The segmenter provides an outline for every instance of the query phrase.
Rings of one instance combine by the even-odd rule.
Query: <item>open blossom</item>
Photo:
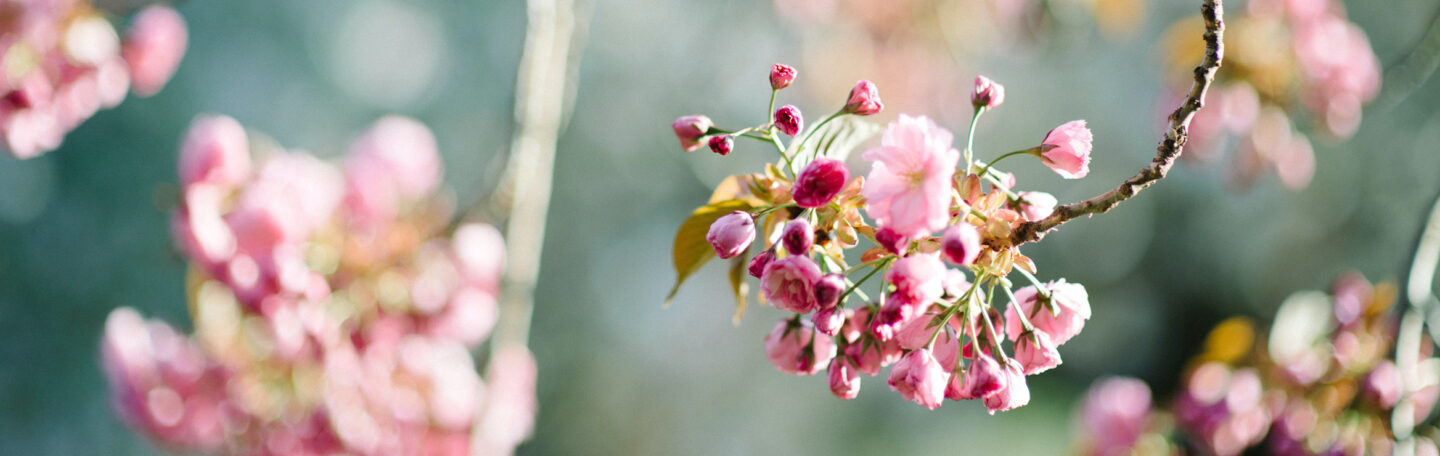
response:
[[[941,249],[947,259],[957,265],[968,266],[974,263],[981,249],[979,232],[974,226],[967,223],[962,223],[948,229],[942,237],[941,242]]]
[[[773,261],[767,265],[761,280],[761,285],[766,297],[773,306],[782,310],[800,313],[807,313],[818,308],[814,291],[814,285],[821,277],[821,270],[810,258],[802,256],[791,256],[783,259]]]
[[[1017,309],[1023,312],[1035,329],[1046,333],[1057,346],[1063,344],[1079,333],[1091,313],[1087,292],[1081,284],[1067,283],[1063,278],[1046,285],[1052,303],[1059,311],[1057,315],[1040,302],[1044,299],[1033,286],[1028,286],[1015,291],[1017,302],[1006,310],[1005,329],[1011,341],[1016,341],[1024,330],[1016,313]]]
[[[992,109],[1002,104],[1004,100],[1004,86],[984,76],[977,76],[975,81],[971,99],[973,106],[978,109],[981,108]]]
[[[798,206],[804,208],[817,208],[826,205],[843,190],[849,179],[849,171],[843,161],[827,158],[820,158],[810,163],[797,177],[794,185],[793,198]]]
[[[998,411],[1008,411],[1028,404],[1030,397],[1028,385],[1019,365],[1012,360],[1004,365],[1002,369],[1006,379],[1004,386],[993,394],[983,399],[985,405],[992,414]]]
[[[852,114],[864,116],[876,114],[883,110],[883,104],[880,98],[876,85],[870,81],[866,80],[859,80],[851,91],[842,112]]]
[[[698,149],[703,146],[701,139],[713,125],[712,121],[707,117],[703,115],[689,115],[680,117],[672,124],[672,128],[683,149],[687,152],[691,152]]]
[[[945,227],[949,220],[950,193],[951,181],[961,154],[951,146],[954,135],[924,116],[916,117],[901,115],[898,121],[889,125],[883,134],[880,145],[865,152],[864,159],[874,162],[862,193],[869,205],[865,210],[879,227],[893,228],[900,235],[912,239],[926,236]]]
[[[964,384],[956,390],[953,399],[959,400],[970,399],[987,399],[992,396],[1000,393],[1005,389],[1009,379],[998,361],[987,353],[978,353],[967,368],[964,377]]]
[[[837,348],[832,338],[818,335],[809,322],[801,320],[799,324],[795,324],[788,320],[781,320],[764,340],[767,356],[771,363],[784,372],[797,375],[813,375],[828,365],[837,352]]]
[[[892,390],[899,392],[904,398],[932,410],[940,406],[944,399],[944,392],[949,379],[948,371],[937,361],[930,349],[913,350],[892,367],[888,382]]]
[[[1076,120],[1061,125],[1050,131],[1042,142],[1040,154],[1043,162],[1058,174],[1067,179],[1076,179],[1085,177],[1088,173],[1093,140],[1091,131],[1087,128],[1085,120]]]
[[[734,257],[747,249],[756,236],[754,221],[748,212],[741,211],[735,211],[716,220],[710,227],[705,238],[712,245],[718,257],[725,259]]]
[[[1050,216],[1058,202],[1054,196],[1048,193],[1035,191],[1028,191],[1016,193],[1017,199],[1016,204],[1021,213],[1027,221],[1038,221]]]
[[[798,135],[803,129],[803,117],[801,111],[795,105],[785,105],[775,111],[773,118],[773,122],[778,129],[785,134],[793,137]]]
[[[1036,331],[1019,336],[1014,345],[1014,358],[1022,365],[1024,375],[1034,375],[1058,366],[1062,361],[1056,345],[1051,340],[1048,334],[1040,331]]]

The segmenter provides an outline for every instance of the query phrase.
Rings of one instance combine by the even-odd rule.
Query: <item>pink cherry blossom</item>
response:
[[[970,223],[961,223],[946,230],[941,240],[941,250],[947,259],[956,265],[967,266],[972,265],[980,253],[981,248],[979,231]]]
[[[1023,331],[1019,318],[1016,314],[1017,309],[1024,313],[1036,330],[1044,332],[1054,341],[1055,345],[1062,345],[1080,332],[1091,313],[1087,292],[1081,284],[1068,283],[1063,279],[1046,284],[1052,304],[1059,310],[1058,315],[1052,313],[1048,307],[1040,304],[1042,298],[1032,285],[1015,291],[1014,295],[1018,302],[1006,309],[1005,330],[1011,341],[1016,341]]]
[[[824,276],[815,283],[815,290],[817,305],[823,309],[829,309],[835,307],[839,302],[841,296],[847,288],[846,282],[843,275],[836,273],[832,273]]]
[[[832,394],[841,399],[852,399],[858,396],[861,384],[861,380],[858,371],[846,361],[846,357],[837,357],[832,360],[828,369],[829,381],[829,386]]]
[[[797,177],[794,185],[793,198],[798,206],[805,208],[817,208],[826,205],[842,191],[849,179],[849,172],[844,162],[829,158],[820,158],[810,163]]]
[[[808,255],[814,241],[814,229],[808,220],[804,218],[800,218],[789,221],[782,232],[781,243],[790,255]]]
[[[1086,437],[1087,454],[1097,456],[1124,454],[1132,448],[1145,430],[1151,407],[1151,392],[1144,382],[1134,378],[1110,377],[1097,380],[1087,393],[1080,408],[1080,424]]]
[[[1041,157],[1043,162],[1058,174],[1067,179],[1074,179],[1083,178],[1088,174],[1093,137],[1084,120],[1076,120],[1061,125],[1050,131],[1042,142],[1041,151]]]
[[[126,63],[129,68],[132,90],[141,97],[147,97],[160,91],[176,71],[186,50],[188,35],[186,24],[181,16],[173,9],[167,6],[157,5],[148,7],[136,14],[126,37],[122,52]]]
[[[1006,363],[1002,368],[1006,381],[1003,388],[991,395],[984,398],[984,402],[991,414],[1000,411],[1007,411],[1029,404],[1030,394],[1025,377],[1018,363],[1012,360]]]
[[[1029,191],[1027,192],[1018,192],[1016,204],[1021,213],[1027,221],[1038,221],[1050,216],[1058,202],[1054,196],[1048,193],[1035,191]]]
[[[781,64],[773,64],[769,79],[772,90],[780,90],[790,86],[796,77],[796,70],[792,66]]]
[[[1004,100],[1004,86],[982,75],[977,77],[975,81],[971,99],[973,107],[979,108],[992,109],[1002,104]]]
[[[680,117],[672,124],[672,128],[684,151],[691,152],[700,148],[704,145],[700,140],[713,125],[712,121],[708,117],[701,115],[690,115]]]
[[[927,118],[901,115],[898,121],[889,125],[883,134],[880,145],[865,152],[864,158],[873,162],[862,193],[868,203],[866,211],[879,227],[891,228],[906,238],[919,238],[944,228],[949,220],[950,182],[960,158],[959,152],[951,146],[953,135]]]
[[[832,338],[817,333],[808,321],[801,320],[798,325],[788,320],[781,320],[765,339],[765,347],[768,358],[773,365],[783,372],[798,375],[812,375],[826,367],[835,356],[837,349]]]
[[[730,135],[719,135],[717,136],[713,136],[708,142],[709,148],[715,153],[722,156],[726,156],[732,152],[734,145],[734,138]]]
[[[998,361],[987,353],[978,353],[967,368],[964,377],[964,385],[956,391],[958,396],[951,399],[986,399],[1005,390],[1009,379]]]
[[[870,81],[866,80],[859,80],[852,89],[841,112],[863,116],[867,116],[879,113],[883,110],[883,104],[880,98],[876,85]]]
[[[712,223],[707,233],[706,238],[720,258],[725,259],[734,257],[745,251],[756,237],[755,222],[748,212],[740,211],[735,211],[717,219]]]
[[[1024,375],[1034,375],[1048,370],[1058,366],[1062,361],[1056,345],[1052,342],[1049,335],[1041,331],[1036,331],[1022,334],[1014,343],[1014,358],[1022,365]]]
[[[761,287],[771,305],[781,310],[800,313],[807,313],[818,308],[814,291],[814,284],[821,278],[821,272],[818,266],[806,256],[791,256],[768,263],[761,279]]]
[[[775,111],[773,118],[775,126],[783,133],[793,137],[798,135],[803,129],[804,123],[803,116],[799,108],[793,105],[785,105]]]
[[[189,186],[199,183],[207,183],[225,187],[238,185],[249,178],[251,165],[248,139],[243,127],[234,119],[227,116],[209,116],[201,115],[192,121],[181,145],[178,163],[181,185]]]
[[[888,380],[890,387],[904,398],[932,410],[939,407],[943,401],[945,389],[949,379],[949,374],[935,358],[929,349],[912,350],[892,367]]]

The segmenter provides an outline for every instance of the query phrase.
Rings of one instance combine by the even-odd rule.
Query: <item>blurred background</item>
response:
[[[836,401],[821,378],[782,375],[764,359],[762,339],[782,313],[755,305],[737,327],[723,266],[711,265],[691,279],[670,308],[660,307],[671,282],[670,247],[675,228],[724,176],[754,171],[774,157],[760,144],[741,142],[732,156],[680,152],[668,125],[679,115],[704,113],[728,128],[762,123],[770,63],[791,63],[800,75],[780,102],[797,104],[813,120],[839,107],[855,79],[875,79],[887,104],[880,123],[902,113],[927,114],[958,133],[967,126],[969,81],[981,73],[1007,85],[1006,104],[983,119],[976,141],[978,158],[1030,146],[1060,122],[1086,118],[1096,137],[1091,176],[1066,182],[1036,163],[1010,163],[1021,184],[1072,202],[1102,192],[1150,161],[1171,90],[1159,38],[1173,22],[1198,12],[1199,2],[1047,1],[1008,17],[1009,2],[923,2],[866,10],[848,2],[603,0],[593,2],[572,119],[562,137],[530,344],[540,364],[540,413],[534,437],[520,454],[809,454],[1004,450],[1011,454],[1053,454],[1069,448],[1072,407],[1094,377],[1118,373],[1146,379],[1163,398],[1173,389],[1177,371],[1211,326],[1227,316],[1244,313],[1264,320],[1294,290],[1325,287],[1341,271],[1354,268],[1377,282],[1399,278],[1440,178],[1440,80],[1430,80],[1393,107],[1367,110],[1358,131],[1344,142],[1314,139],[1315,177],[1304,190],[1289,190],[1272,175],[1238,187],[1225,163],[1183,163],[1162,183],[1104,216],[1076,221],[1027,249],[1046,279],[1064,277],[1089,288],[1094,314],[1086,331],[1065,346],[1063,367],[1030,379],[1034,398],[1028,407],[990,417],[978,403],[951,403],[933,412],[903,401],[877,377],[865,379],[858,400]],[[24,162],[0,155],[0,447],[13,454],[148,454],[159,452],[114,417],[98,362],[98,342],[107,312],[125,305],[188,330],[183,261],[170,242],[169,216],[177,197],[175,158],[181,135],[195,113],[223,113],[287,146],[334,158],[369,123],[386,112],[415,116],[435,130],[445,162],[445,180],[463,205],[487,195],[501,171],[512,128],[513,88],[526,21],[522,1],[342,0],[228,2],[193,0],[175,5],[190,27],[190,46],[178,72],[163,92],[100,112],[69,135],[59,150]],[[1345,2],[1349,19],[1365,31],[1383,66],[1404,58],[1440,8],[1432,1]]]

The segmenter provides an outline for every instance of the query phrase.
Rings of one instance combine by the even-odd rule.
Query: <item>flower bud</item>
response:
[[[251,165],[248,139],[243,127],[234,119],[226,116],[210,116],[202,115],[193,120],[181,144],[178,165],[181,185],[188,186],[199,183],[210,183],[225,187],[237,186],[249,177]]]
[[[773,249],[774,248],[767,250],[756,256],[749,262],[748,271],[751,276],[755,278],[761,278],[767,265],[776,258]]]
[[[790,86],[796,76],[796,70],[790,66],[782,64],[773,64],[769,79],[773,90],[780,90]]]
[[[783,232],[781,240],[786,250],[793,255],[807,255],[813,244],[814,238],[814,231],[811,225],[807,219],[801,218],[788,222]]]
[[[1004,99],[1004,87],[1000,84],[984,76],[977,76],[972,94],[972,105],[977,109],[985,108],[992,109],[1002,104]]]
[[[1086,320],[1090,317],[1091,311],[1087,292],[1082,284],[1068,283],[1063,279],[1048,283],[1045,287],[1048,292],[1048,298],[1037,291],[1035,286],[1027,286],[1014,292],[1016,303],[1005,310],[1005,332],[1012,341],[1018,341],[1023,329],[1016,312],[1020,311],[1030,316],[1029,321],[1036,331],[1045,332],[1057,346],[1065,343],[1081,331]],[[1050,306],[1054,306],[1059,312],[1050,312]],[[1044,306],[1037,311],[1036,306]]]
[[[173,9],[167,6],[156,5],[148,7],[135,15],[122,49],[122,54],[131,76],[131,88],[138,95],[143,97],[155,94],[168,82],[177,69],[187,45],[187,29],[183,18]]]
[[[683,149],[687,152],[691,152],[701,147],[702,144],[700,140],[713,125],[712,121],[707,117],[703,115],[689,115],[680,117],[672,124],[672,128]]]
[[[932,410],[940,406],[944,398],[944,392],[950,376],[936,359],[930,349],[910,350],[891,370],[888,382],[892,390],[900,393],[902,397]]]
[[[771,363],[783,372],[798,375],[813,375],[832,360],[838,351],[831,337],[816,337],[815,331],[809,322],[801,321],[797,324],[789,320],[780,320],[764,340],[767,356]]]
[[[845,361],[845,357],[837,357],[832,360],[828,370],[830,391],[837,397],[844,399],[852,399],[858,396],[861,384],[861,380],[855,367],[851,366]]]
[[[785,105],[775,111],[773,118],[775,126],[782,132],[793,137],[797,135],[803,128],[803,118],[800,110],[793,105]]]
[[[836,273],[824,275],[817,283],[816,281],[815,290],[817,303],[821,309],[829,309],[835,307],[839,302],[840,297],[844,292],[846,288],[846,283],[843,275]]]
[[[1053,213],[1055,207],[1058,202],[1054,196],[1048,193],[1035,191],[1020,192],[1016,195],[1018,199],[1016,203],[1017,209],[1020,211],[1027,221],[1037,221],[1045,218],[1049,216]]]
[[[819,158],[808,165],[797,177],[794,185],[793,198],[798,206],[804,208],[817,208],[826,205],[843,190],[849,179],[849,173],[845,163],[839,160],[828,158]]]
[[[983,399],[992,416],[996,411],[1007,411],[1028,404],[1030,397],[1030,393],[1024,375],[1021,371],[1019,365],[1012,360],[1003,367],[1003,372],[1006,382],[1003,389]]]
[[[1032,375],[1040,373],[1055,367],[1061,364],[1061,358],[1055,345],[1046,333],[1039,331],[1034,331],[1026,334],[1022,334],[1015,343],[1014,347],[1015,359],[1022,365],[1024,375]]]
[[[966,369],[964,391],[965,398],[972,399],[984,399],[996,394],[1005,388],[1008,378],[997,361],[987,353],[978,353]]]
[[[720,258],[725,259],[731,258],[746,250],[756,236],[754,222],[749,213],[742,211],[735,211],[716,220],[711,226],[706,236],[706,240],[710,243]]]
[[[981,250],[980,235],[976,228],[968,223],[962,223],[948,229],[941,238],[941,248],[944,255],[949,261],[962,266],[969,266],[973,264]]]
[[[709,148],[715,153],[722,156],[728,155],[733,150],[734,142],[732,135],[720,135],[712,137],[708,142]]]
[[[875,239],[879,246],[889,253],[899,255],[908,246],[909,240],[891,228],[886,227],[877,231],[875,235]]]
[[[1391,361],[1386,360],[1381,362],[1366,376],[1364,384],[1364,395],[1386,410],[1393,407],[1399,401],[1401,389],[1396,367]]]
[[[883,110],[883,104],[878,93],[878,89],[875,84],[867,80],[859,80],[850,93],[845,106],[842,110],[843,113],[865,116],[876,114]]]
[[[833,307],[829,308],[823,308],[813,314],[811,320],[814,324],[817,331],[829,336],[836,336],[845,322],[845,316],[844,309]]]
[[[1042,162],[1064,178],[1069,179],[1083,178],[1088,174],[1093,137],[1084,120],[1078,120],[1065,123],[1050,131],[1042,142],[1040,149]]]

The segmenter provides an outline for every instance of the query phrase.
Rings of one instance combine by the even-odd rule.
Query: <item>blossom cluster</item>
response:
[[[946,400],[981,400],[992,413],[1025,405],[1030,400],[1025,378],[1060,365],[1059,346],[1077,335],[1091,314],[1085,287],[1061,279],[1044,283],[1036,278],[1036,265],[1008,239],[1019,224],[1044,219],[1054,210],[1056,199],[1046,193],[1018,191],[1014,176],[991,166],[1009,156],[1031,156],[1068,180],[1087,175],[1093,138],[1084,121],[1069,122],[1050,131],[1036,146],[1000,155],[987,164],[974,159],[969,145],[957,151],[952,133],[927,117],[903,115],[885,128],[878,144],[862,154],[871,167],[867,175],[852,177],[845,162],[855,134],[869,124],[856,117],[878,114],[885,108],[874,83],[859,80],[841,108],[808,129],[797,106],[773,107],[776,94],[796,80],[793,67],[775,64],[771,76],[773,116],[760,125],[733,130],[717,127],[706,115],[679,117],[672,127],[684,151],[696,151],[707,145],[719,155],[731,155],[736,138],[750,138],[773,146],[782,159],[761,173],[734,176],[718,187],[709,205],[700,208],[683,224],[674,244],[679,283],[712,256],[733,261],[731,279],[737,293],[744,293],[744,271],[759,280],[764,302],[791,315],[780,320],[764,341],[767,358],[782,372],[807,376],[827,369],[831,392],[843,399],[857,397],[862,374],[873,376],[890,366],[887,383],[905,399],[934,410]],[[979,76],[971,93],[972,127],[985,111],[999,107],[1005,99],[1004,86]],[[884,277],[877,300],[869,298],[860,285],[875,276]],[[1031,283],[1017,290],[1007,278],[1013,271]],[[999,295],[1009,300],[1003,309],[995,304]],[[859,251],[862,240],[874,247]]]
[[[1290,296],[1281,307],[1268,334],[1257,336],[1250,321],[1239,316],[1222,322],[1206,337],[1204,351],[1189,362],[1168,412],[1152,409],[1150,389],[1141,381],[1127,378],[1103,378],[1093,386],[1078,411],[1084,455],[1142,454],[1192,454],[1235,455],[1259,451],[1280,455],[1392,454],[1398,447],[1391,425],[1396,419],[1421,424],[1432,412],[1440,395],[1440,377],[1418,374],[1412,382],[1404,381],[1391,350],[1396,346],[1397,321],[1393,304],[1398,290],[1391,284],[1373,285],[1357,273],[1348,273],[1337,280],[1329,293],[1303,292]],[[1415,428],[1414,454],[1439,454],[1434,425]],[[1440,363],[1431,353],[1432,342],[1425,341],[1413,362],[1419,366]]]
[[[65,135],[100,110],[118,105],[130,90],[142,97],[157,93],[175,72],[186,49],[187,31],[183,18],[172,8],[162,5],[149,6],[135,14],[123,39],[108,19],[87,0],[0,0],[0,93],[0,147],[19,158],[30,158],[59,147]]]
[[[1316,167],[1313,147],[1295,119],[1305,119],[1323,139],[1346,139],[1355,133],[1361,120],[1362,107],[1376,96],[1380,83],[1380,64],[1363,30],[1347,20],[1343,4],[1337,0],[1250,0],[1245,14],[1227,18],[1226,66],[1219,74],[1212,108],[1198,112],[1191,125],[1189,157],[1209,161],[1221,154],[1227,141],[1234,144],[1233,164],[1238,182],[1248,185],[1262,173],[1273,172],[1287,188],[1298,189],[1307,186]],[[1176,75],[1176,93],[1187,88],[1191,60],[1204,51],[1190,38],[1201,25],[1199,17],[1175,23],[1169,34],[1172,73]]]
[[[177,169],[183,196],[172,222],[174,236],[191,265],[188,293],[195,334],[187,337],[161,321],[145,321],[135,309],[119,308],[108,317],[102,347],[104,364],[117,409],[127,423],[162,445],[180,450],[234,454],[470,454],[471,445],[485,445],[480,454],[507,454],[528,435],[535,411],[535,361],[524,348],[501,347],[489,361],[488,375],[482,379],[469,352],[486,340],[498,317],[497,298],[504,248],[500,232],[486,224],[451,225],[453,202],[440,190],[441,164],[433,133],[415,119],[382,117],[349,146],[343,165],[334,165],[302,152],[282,149],[247,132],[234,118],[202,115],[193,122],[181,145]]]

